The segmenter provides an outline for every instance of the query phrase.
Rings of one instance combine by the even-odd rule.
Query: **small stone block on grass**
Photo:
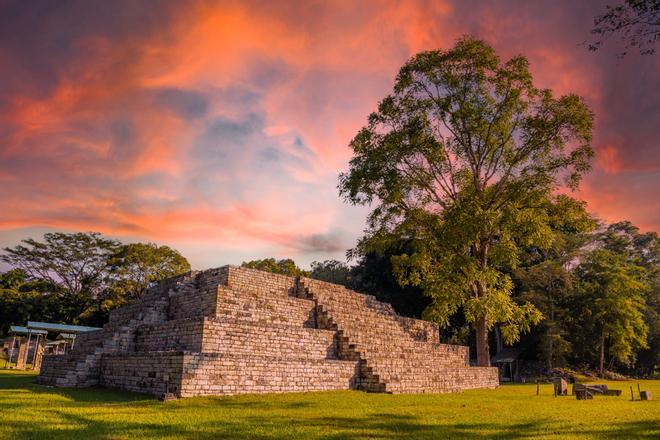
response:
[[[640,394],[640,399],[649,401],[652,400],[652,395],[651,391],[641,391]]]
[[[579,400],[592,400],[593,398],[593,394],[589,391],[586,389],[577,389],[579,390],[574,390],[574,394],[576,395],[576,399]]]

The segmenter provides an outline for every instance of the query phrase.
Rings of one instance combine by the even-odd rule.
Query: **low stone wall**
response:
[[[168,392],[177,395],[181,394],[182,375],[185,356],[183,352],[153,352],[149,353],[115,354],[102,355],[101,372],[99,384],[109,388],[119,388],[130,391],[158,395]]]
[[[200,354],[187,354],[184,359],[183,376],[180,397],[207,395],[320,391],[357,388],[359,379],[359,368],[357,362],[334,360],[318,360],[272,357],[237,357],[218,354],[198,353]]]

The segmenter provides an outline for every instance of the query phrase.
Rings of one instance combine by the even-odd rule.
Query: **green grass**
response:
[[[5,439],[87,439],[182,438],[329,439],[385,438],[391,439],[494,438],[660,438],[660,401],[631,402],[629,387],[633,382],[609,382],[610,387],[625,390],[621,397],[596,396],[593,401],[577,401],[573,396],[553,398],[551,385],[541,385],[541,396],[536,397],[536,385],[505,385],[496,390],[480,390],[444,395],[389,395],[342,391],[336,392],[194,398],[161,403],[143,395],[100,389],[62,389],[39,386],[33,383],[34,374],[0,370],[0,438]],[[660,398],[660,381],[640,381],[642,389],[651,390],[656,399]]]

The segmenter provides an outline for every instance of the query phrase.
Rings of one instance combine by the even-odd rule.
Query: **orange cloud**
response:
[[[656,200],[660,165],[656,129],[652,120],[657,110],[657,61],[620,62],[604,53],[594,56],[578,45],[594,12],[582,6],[556,8],[531,3],[448,1],[386,1],[301,3],[297,2],[165,2],[160,10],[132,1],[110,5],[82,20],[90,13],[86,5],[66,5],[42,13],[42,22],[0,21],[0,27],[11,31],[0,42],[0,61],[6,68],[0,90],[0,182],[6,195],[0,200],[0,230],[39,226],[69,230],[99,230],[109,234],[164,241],[193,249],[210,242],[225,250],[241,248],[306,255],[325,249],[338,259],[344,255],[333,243],[348,246],[361,233],[365,212],[344,205],[336,194],[336,174],[346,168],[350,153],[347,145],[385,94],[389,93],[400,65],[417,51],[450,47],[458,36],[469,33],[488,40],[504,58],[520,53],[528,56],[538,85],[551,88],[558,94],[577,93],[585,97],[596,114],[595,169],[580,194],[595,212],[611,222],[625,217],[646,228],[660,227]],[[624,188],[634,188],[634,197],[627,194]]]

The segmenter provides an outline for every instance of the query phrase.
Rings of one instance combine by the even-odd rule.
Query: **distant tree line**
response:
[[[0,275],[0,335],[5,334],[11,324],[23,324],[29,320],[100,326],[106,322],[110,310],[139,298],[150,285],[160,280],[190,271],[190,264],[178,251],[151,243],[137,243],[125,244],[104,237],[98,233],[46,233],[41,241],[30,239],[23,240],[20,245],[5,249],[0,259],[14,268]]]

